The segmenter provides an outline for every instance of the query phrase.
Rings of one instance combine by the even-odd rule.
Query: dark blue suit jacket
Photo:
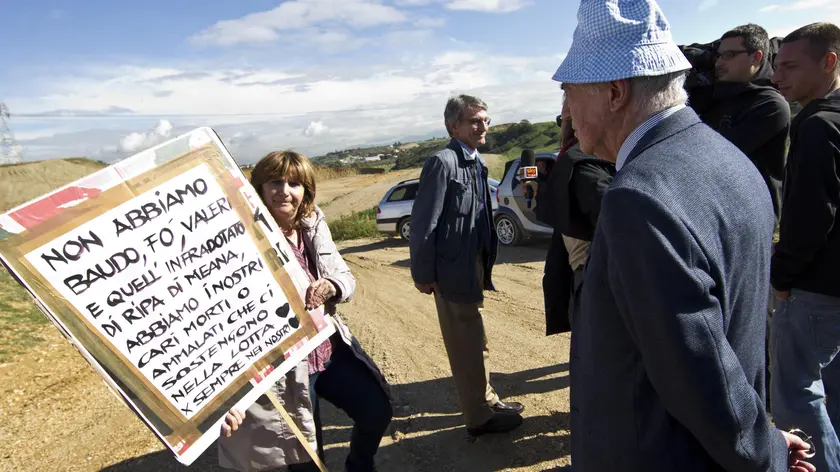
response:
[[[575,472],[604,471],[642,471],[683,472],[728,470],[742,472],[787,470],[784,436],[769,424],[764,405],[764,340],[772,236],[775,220],[771,201],[762,177],[748,158],[726,139],[701,122],[693,110],[686,107],[650,130],[638,143],[605,195],[573,322],[571,371],[572,461]]]

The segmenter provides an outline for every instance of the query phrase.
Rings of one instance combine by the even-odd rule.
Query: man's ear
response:
[[[836,71],[838,62],[838,57],[837,53],[833,52],[829,52],[825,57],[824,72],[829,73]]]
[[[627,106],[630,102],[630,79],[622,79],[620,80],[612,81],[608,83],[609,103],[611,113],[612,112],[616,112]]]
[[[754,53],[751,65],[756,67],[756,68],[760,67],[762,61],[764,57],[764,52],[759,50]]]

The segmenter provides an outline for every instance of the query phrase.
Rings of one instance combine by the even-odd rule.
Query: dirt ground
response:
[[[406,169],[380,174],[360,175],[329,180],[317,183],[316,194],[316,203],[325,213],[329,220],[334,220],[345,214],[362,211],[376,206],[387,191],[394,185],[401,181],[420,177],[420,169]]]
[[[540,282],[546,246],[540,242],[513,249],[502,249],[494,277],[500,291],[487,294],[485,317],[491,355],[493,385],[503,398],[525,403],[525,425],[511,433],[469,441],[460,414],[432,299],[415,291],[410,279],[408,247],[397,239],[369,239],[340,243],[341,251],[359,282],[354,299],[341,307],[342,316],[391,382],[397,402],[394,418],[376,459],[382,472],[471,471],[549,471],[569,463],[568,335],[545,336]],[[0,366],[0,471],[164,471],[185,470],[133,413],[112,394],[98,376],[54,327],[45,324],[38,334],[45,340]],[[361,176],[324,183],[320,197],[331,220],[343,211],[371,208],[382,194],[379,190],[409,176],[397,175]],[[326,403],[323,408],[328,470],[340,472],[348,449],[351,421]],[[189,470],[219,470],[214,446],[210,448]]]

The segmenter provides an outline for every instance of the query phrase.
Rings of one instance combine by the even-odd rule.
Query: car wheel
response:
[[[499,243],[505,246],[513,246],[518,245],[522,237],[522,232],[517,222],[510,216],[506,214],[502,214],[497,216],[495,224],[497,233],[498,235]]]
[[[403,218],[398,224],[397,228],[400,236],[403,240],[408,241],[410,240],[410,230],[411,222],[410,218]]]

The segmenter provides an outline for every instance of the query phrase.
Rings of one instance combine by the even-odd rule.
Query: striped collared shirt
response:
[[[635,129],[626,139],[622,145],[618,153],[616,163],[616,171],[620,170],[624,165],[626,160],[644,135],[654,127],[677,112],[686,107],[686,105],[682,104],[663,110],[652,115]]]

